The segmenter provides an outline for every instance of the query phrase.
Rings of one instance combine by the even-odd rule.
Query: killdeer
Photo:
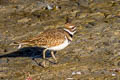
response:
[[[46,57],[45,55],[47,50],[50,50],[51,52],[52,57],[55,61],[57,64],[57,60],[54,54],[55,51],[58,51],[63,49],[69,45],[71,43],[72,39],[73,36],[76,31],[76,27],[73,25],[69,23],[66,23],[64,26],[64,28],[56,29],[50,29],[46,30],[36,37],[33,38],[28,40],[29,41],[26,40],[21,42],[21,44],[26,44],[34,46],[42,47],[46,49],[43,50],[43,57],[44,61]],[[45,63],[42,65],[45,66]]]

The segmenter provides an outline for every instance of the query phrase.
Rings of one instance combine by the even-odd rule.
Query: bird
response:
[[[72,39],[74,34],[76,33],[76,26],[73,26],[75,25],[69,23],[65,23],[64,27],[60,28],[58,28],[48,29],[44,31],[40,34],[39,35],[28,40],[24,40],[19,44],[27,44],[33,46],[41,47],[45,48],[42,53],[44,55],[42,56],[45,61],[46,57],[45,55],[47,50],[51,50],[50,51],[52,57],[55,61],[56,64],[57,62],[57,60],[55,56],[55,52],[61,50],[65,48],[71,43],[73,39]],[[43,64],[44,68],[46,66],[45,62],[44,60]]]

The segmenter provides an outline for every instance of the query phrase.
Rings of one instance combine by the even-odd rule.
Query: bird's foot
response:
[[[52,63],[57,64],[58,64],[58,61],[56,60]]]

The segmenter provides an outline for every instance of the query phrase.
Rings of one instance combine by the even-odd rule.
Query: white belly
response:
[[[61,50],[68,46],[70,43],[67,38],[64,42],[65,43],[63,43],[60,45],[48,48],[46,49],[51,50],[53,50],[58,51],[56,50]]]

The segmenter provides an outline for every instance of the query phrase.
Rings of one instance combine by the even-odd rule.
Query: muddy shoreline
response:
[[[58,0],[4,0],[0,0],[0,80],[37,80],[119,80],[120,78],[120,5],[120,0]],[[44,68],[40,66],[38,66],[32,61],[31,57],[33,53],[36,55],[42,55],[42,51],[37,48],[32,48],[28,46],[24,46],[22,49],[18,49],[18,45],[9,45],[14,42],[18,42],[22,40],[26,40],[33,37],[38,35],[44,30],[50,28],[54,28],[63,27],[63,26],[69,17],[70,22],[77,26],[77,32],[74,37],[72,43],[66,48],[56,53],[56,56],[59,62],[58,64],[50,63],[53,61],[48,50],[48,58],[51,62],[47,62],[48,67]],[[35,59],[41,63],[42,59],[41,57]],[[1,56],[1,55],[11,54],[6,56]]]

